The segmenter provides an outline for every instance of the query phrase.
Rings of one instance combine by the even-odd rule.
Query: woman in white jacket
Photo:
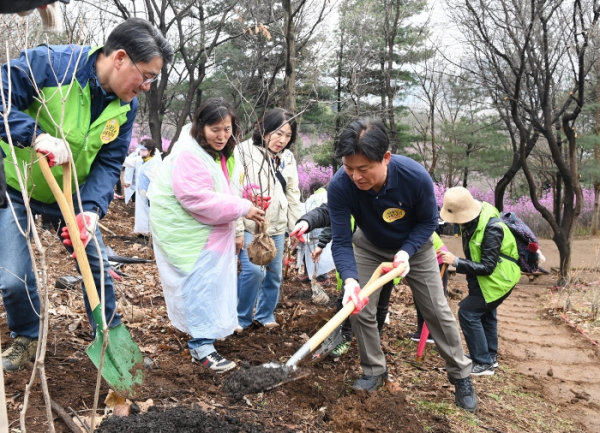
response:
[[[250,263],[245,246],[240,252],[241,272],[238,278],[238,333],[252,325],[272,328],[278,326],[274,316],[274,311],[278,302],[282,276],[282,267],[285,231],[293,229],[301,214],[297,165],[293,155],[289,148],[295,141],[297,133],[297,126],[293,114],[281,108],[269,110],[257,123],[252,138],[235,147],[235,158],[243,167],[245,175],[242,186],[246,188],[262,188],[259,194],[272,197],[265,216],[268,221],[268,234],[274,242],[277,249],[277,254],[271,263],[266,266],[260,266]],[[244,220],[244,242],[247,246],[252,240],[256,225],[248,220]]]

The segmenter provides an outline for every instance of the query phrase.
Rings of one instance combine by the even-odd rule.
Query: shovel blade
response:
[[[113,390],[122,397],[129,398],[134,398],[142,388],[144,373],[143,357],[137,345],[133,340],[128,330],[122,323],[110,329],[108,333],[108,340],[101,372],[102,376]],[[104,338],[104,334],[100,328],[98,328],[96,339],[86,350],[89,357],[97,368],[100,368],[100,363]]]

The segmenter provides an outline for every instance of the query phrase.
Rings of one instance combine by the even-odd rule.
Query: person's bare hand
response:
[[[453,264],[455,259],[455,255],[448,251],[440,250],[436,251],[441,258],[442,258],[442,262],[446,264],[451,265]]]
[[[235,243],[236,251],[236,255],[239,255],[240,252],[244,247],[245,240],[243,235],[236,237]]]
[[[260,224],[264,222],[265,221],[264,219],[265,211],[253,205],[252,205],[249,211],[245,217],[246,218],[255,222],[255,223]]]
[[[317,246],[313,251],[311,254],[311,257],[314,263],[318,263],[320,258],[321,252],[322,254],[323,249]]]

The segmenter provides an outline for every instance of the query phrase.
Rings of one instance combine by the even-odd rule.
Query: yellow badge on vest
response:
[[[396,208],[390,208],[386,210],[385,210],[383,214],[383,218],[386,222],[390,223],[397,220],[402,219],[405,215],[406,212],[404,210]]]
[[[118,135],[120,127],[119,122],[115,119],[110,119],[106,124],[100,136],[102,143],[106,144],[114,140]]]

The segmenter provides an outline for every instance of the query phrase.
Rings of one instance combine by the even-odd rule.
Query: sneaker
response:
[[[420,333],[412,333],[414,334],[409,334],[409,337],[412,341],[419,342],[421,337]],[[434,344],[435,343],[431,336],[429,335],[426,341],[426,343],[430,344]]]
[[[244,330],[244,328],[238,325],[234,330],[234,334],[241,334]]]
[[[476,376],[490,375],[494,375],[494,367],[490,364],[480,364],[474,363],[473,362],[471,375]]]
[[[308,275],[308,274],[304,273],[306,274],[301,274],[296,277],[296,280],[305,283],[303,282],[308,282],[310,279]]]
[[[349,351],[352,342],[346,341],[345,336],[343,340],[343,341],[334,348],[330,355],[332,358],[337,359],[344,355]]]
[[[477,408],[477,398],[476,393],[471,381],[470,376],[465,378],[453,378],[455,389],[455,397],[456,405],[461,408],[467,411],[471,412],[475,412]]]
[[[219,373],[225,372],[235,367],[236,363],[232,361],[228,360],[224,358],[215,351],[205,357],[198,360],[203,366],[211,369]],[[193,357],[193,351],[192,354]]]
[[[19,370],[24,368],[26,363],[35,360],[38,340],[31,339],[24,336],[17,336],[14,340],[10,348],[2,353],[2,358],[3,370],[10,372]]]
[[[268,322],[263,325],[265,329],[271,329],[281,326],[276,322]]]
[[[498,368],[499,364],[498,361],[497,354],[493,354],[495,355],[491,355],[492,361],[492,367],[494,368]],[[470,354],[465,354],[465,357],[471,360]]]
[[[369,392],[372,392],[382,387],[385,381],[388,377],[388,371],[386,367],[386,370],[383,374],[375,376],[371,376],[363,374],[360,379],[356,380],[353,386],[354,390],[365,390]]]
[[[331,282],[331,280],[327,275],[327,277],[321,280],[317,276],[317,283],[322,286],[329,286]]]

